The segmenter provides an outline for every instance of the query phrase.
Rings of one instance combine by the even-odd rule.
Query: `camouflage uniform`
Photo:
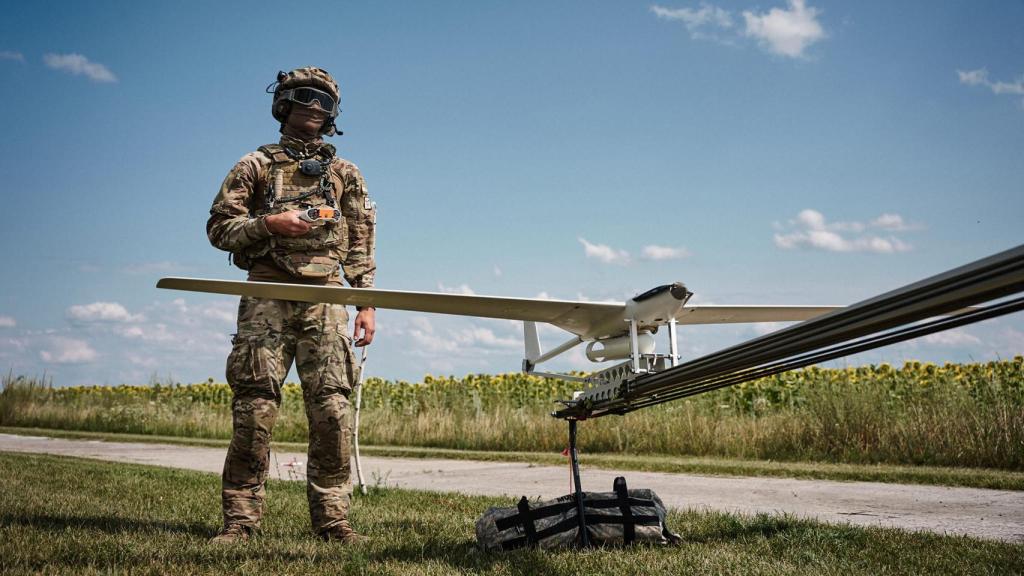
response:
[[[348,397],[357,369],[347,328],[348,315],[344,306],[243,297],[239,305],[238,326],[225,372],[233,393],[233,434],[222,475],[222,495],[225,526],[235,524],[258,529],[262,513],[272,431],[281,400],[281,386],[294,359],[298,370],[309,427],[307,490],[313,529],[319,534],[346,519],[351,498],[350,457],[352,419]],[[363,178],[354,164],[334,157],[334,148],[320,141],[304,142],[283,136],[279,145],[265,146],[243,157],[228,174],[212,207],[206,231],[213,246],[233,253],[234,262],[249,271],[249,280],[341,285],[341,273],[352,287],[371,287],[374,279],[374,215]],[[344,216],[339,223],[320,226],[300,238],[273,237],[263,221],[268,214],[328,203],[331,195]],[[323,177],[308,176],[297,169],[298,161],[283,153],[283,146],[304,156],[322,159],[329,168]]]

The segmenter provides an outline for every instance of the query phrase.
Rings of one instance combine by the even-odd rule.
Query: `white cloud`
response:
[[[682,259],[691,256],[690,251],[683,247],[671,247],[656,245],[647,245],[642,248],[641,253],[641,258],[647,260],[652,260],[656,261],[665,260]]]
[[[120,322],[124,323],[141,321],[145,318],[140,314],[130,314],[123,305],[115,302],[97,302],[85,305],[74,305],[68,308],[66,314],[69,319],[76,322]]]
[[[500,277],[504,274],[502,270],[498,265],[494,265],[493,268],[493,273],[495,277]]]
[[[49,341],[47,348],[39,351],[40,358],[45,362],[59,364],[80,364],[94,362],[99,354],[86,342],[78,339],[62,337],[51,337]]]
[[[495,348],[518,348],[522,346],[522,342],[518,338],[504,337],[496,335],[492,329],[478,326],[472,326],[457,331],[452,335],[455,342],[464,348],[474,347]]]
[[[476,295],[475,291],[465,283],[454,286],[448,286],[438,281],[438,290],[445,293],[468,295]]]
[[[14,61],[25,62],[25,58],[23,54],[19,52],[15,51],[0,51],[0,60],[9,60]]]
[[[804,209],[786,226],[776,223],[775,228],[780,231],[774,234],[774,244],[783,249],[808,248],[836,252],[856,252],[887,253],[906,252],[912,250],[912,246],[896,236],[862,235],[850,236],[849,232],[859,234],[870,229],[877,229],[888,232],[900,232],[919,229],[919,225],[907,224],[899,214],[885,213],[867,223],[859,222],[828,222],[823,214],[813,209]]]
[[[13,328],[18,324],[14,318],[7,316],[0,316],[0,328]]]
[[[989,79],[987,70],[983,68],[969,71],[964,71],[956,70],[961,83],[968,85],[982,85],[987,87],[995,94],[1024,95],[1024,75],[1013,82],[998,81],[994,82]]]
[[[157,369],[161,367],[160,361],[150,356],[142,355],[133,353],[129,353],[126,357],[129,362],[133,365],[151,369]]]
[[[911,225],[905,222],[899,214],[884,213],[870,222],[869,226],[888,231],[906,231],[919,229],[919,226]]]
[[[734,26],[733,17],[729,12],[721,8],[702,2],[698,9],[688,8],[681,8],[675,9],[654,5],[650,9],[659,19],[682,22],[693,39],[708,39],[727,42],[720,33],[729,30]]]
[[[753,39],[764,49],[772,53],[794,58],[801,58],[808,47],[826,38],[827,33],[818,19],[821,10],[807,6],[805,0],[789,0],[787,8],[773,8],[765,13],[742,11],[743,26],[741,30],[734,24],[737,17],[729,11],[703,1],[698,8],[669,8],[654,4],[650,9],[659,19],[682,22],[692,39],[711,40],[731,45],[743,38]]]
[[[817,17],[821,11],[806,6],[805,0],[789,0],[789,9],[773,8],[767,13],[759,14],[749,11],[744,11],[743,16],[746,24],[745,35],[757,39],[762,47],[773,53],[789,57],[798,58],[804,56],[804,50],[811,45],[822,40],[827,36]]]
[[[219,305],[213,304],[200,308],[200,315],[206,318],[223,323],[230,324],[235,324],[237,315],[236,310],[237,306],[232,302]]]
[[[989,88],[993,94],[1000,95],[1009,95],[1020,96],[1024,95],[1024,75],[1011,82],[999,81],[993,82],[989,78],[987,69],[983,68],[967,71],[957,70],[959,81],[963,84],[971,86],[983,86]],[[1024,106],[1024,100],[1021,100],[1022,106]]]
[[[4,338],[0,340],[0,357],[7,357],[11,355],[10,352],[13,352],[19,354],[25,351],[29,343],[23,338]]]
[[[118,82],[117,78],[105,65],[91,61],[83,55],[75,53],[67,54],[51,54],[43,55],[44,64],[53,69],[67,72],[73,75],[83,75],[95,82],[104,82],[109,83]]]
[[[629,253],[623,250],[617,250],[607,245],[590,243],[585,239],[579,236],[578,241],[584,246],[585,256],[588,258],[592,258],[608,264],[626,264],[630,261],[630,257]]]
[[[763,336],[780,330],[794,324],[793,322],[761,322],[759,323],[753,323],[749,324],[750,330],[757,336]]]
[[[466,321],[456,322],[454,326],[450,325],[441,330],[436,330],[430,319],[422,316],[415,316],[408,320],[409,328],[395,330],[396,333],[409,336],[414,344],[411,352],[416,355],[431,358],[441,355],[456,357],[472,357],[504,352],[521,347],[522,343],[519,337],[499,335],[492,329]],[[508,328],[519,329],[519,323],[509,323]]]
[[[173,342],[183,338],[183,335],[172,332],[165,323],[154,323],[156,324],[121,326],[114,326],[113,333],[128,339],[145,341],[146,342]]]
[[[926,343],[940,346],[955,347],[982,344],[981,340],[977,337],[959,329],[953,330],[945,331],[932,334],[923,337],[922,340]]]
[[[988,78],[987,80],[988,72],[985,68],[967,71],[957,70],[960,82],[967,85],[979,85],[988,84]]]

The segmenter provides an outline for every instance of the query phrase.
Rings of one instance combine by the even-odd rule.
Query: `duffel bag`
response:
[[[662,545],[678,543],[681,539],[667,528],[666,509],[660,498],[651,489],[627,489],[624,477],[617,477],[614,482],[612,492],[583,492],[584,517],[590,544],[598,546],[618,546],[639,543]],[[506,550],[530,546],[546,549],[569,547],[579,543],[579,526],[575,494],[570,494],[553,500],[531,503],[524,495],[514,508],[491,507],[476,523],[476,534],[479,547],[488,551]]]

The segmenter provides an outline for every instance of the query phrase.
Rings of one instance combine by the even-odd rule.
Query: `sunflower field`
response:
[[[706,456],[797,461],[942,465],[1024,470],[1024,356],[1009,360],[983,363],[938,365],[911,361],[898,368],[887,364],[831,369],[815,367],[789,372],[620,416],[608,416],[588,422],[581,438],[589,452]],[[364,444],[509,451],[560,451],[564,446],[564,423],[549,416],[557,399],[571,397],[574,384],[515,373],[456,377],[427,376],[415,383],[369,378],[363,388],[361,435]],[[210,381],[192,384],[154,382],[149,385],[59,387],[37,379],[8,375],[0,392],[0,425],[229,439],[231,430],[231,390],[227,384]],[[276,440],[304,442],[307,430],[300,385],[290,382],[283,387],[283,401],[274,434]]]

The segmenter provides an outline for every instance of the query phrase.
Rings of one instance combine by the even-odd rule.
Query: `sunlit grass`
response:
[[[1011,574],[1024,572],[1024,546],[887,529],[867,529],[829,525],[783,516],[746,517],[708,512],[672,512],[668,523],[685,538],[681,547],[544,552],[530,550],[496,554],[482,553],[475,546],[473,524],[489,505],[512,506],[512,499],[380,489],[355,498],[351,517],[355,527],[372,538],[370,545],[355,549],[319,542],[310,532],[303,484],[271,481],[263,535],[246,545],[226,548],[205,543],[219,525],[219,478],[211,474],[64,458],[0,453],[0,572],[63,574],[449,574],[838,574]]]

